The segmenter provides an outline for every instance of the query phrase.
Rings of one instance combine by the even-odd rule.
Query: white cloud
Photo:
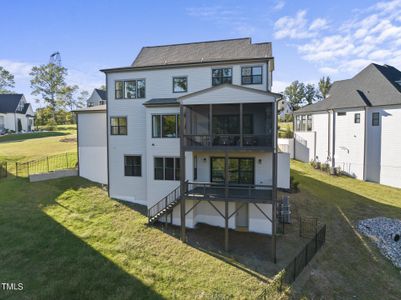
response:
[[[0,65],[10,72],[14,75],[16,79],[29,77],[29,74],[34,64],[24,62],[7,60],[8,59],[0,59]]]
[[[282,39],[286,38],[295,39],[304,39],[311,38],[317,36],[320,31],[326,28],[328,23],[326,19],[318,18],[311,22],[306,19],[307,10],[299,10],[294,17],[286,16],[279,18],[275,23],[274,28],[275,30],[274,35],[276,39]]]
[[[282,10],[280,9],[284,8],[285,4],[285,1],[283,0],[277,0],[273,7],[274,10]]]
[[[316,64],[320,72],[330,74],[345,72],[352,74],[356,73],[371,62],[392,64],[397,67],[401,67],[401,18],[399,13],[401,9],[401,0],[379,2],[365,9],[354,12],[354,17],[337,24],[329,24],[325,18],[318,18],[311,22],[307,20],[305,10],[300,11],[293,17],[285,16],[276,21],[275,38],[304,39],[301,43],[295,45],[304,60],[312,62]]]

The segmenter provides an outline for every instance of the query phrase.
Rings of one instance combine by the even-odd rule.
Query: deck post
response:
[[[213,111],[212,104],[209,104],[209,145],[207,146],[212,146],[213,144],[213,135],[212,133],[213,129],[212,125],[213,127],[212,121],[213,115]]]
[[[225,203],[225,251],[228,252],[229,250],[229,239],[228,224],[229,218],[228,213],[228,201],[226,198]]]
[[[244,104],[240,103],[240,147],[244,146],[243,145],[243,105]]]
[[[277,134],[277,101],[273,103],[273,117],[274,115],[273,122],[273,138],[274,136],[273,144],[272,167],[272,254],[273,262],[275,263],[277,262],[276,251],[276,221],[277,189]]]
[[[181,223],[180,221],[181,229],[181,240],[182,242],[186,242],[186,237],[185,210],[185,157],[184,144],[184,140],[185,132],[184,134],[185,126],[185,118],[184,116],[185,110],[183,105],[180,105],[180,199],[181,197],[180,206],[180,215]]]

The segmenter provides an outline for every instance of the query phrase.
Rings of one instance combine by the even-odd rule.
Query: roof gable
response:
[[[13,113],[16,111],[17,107],[23,96],[23,94],[0,94],[0,113]]]
[[[241,38],[239,39],[224,40],[190,43],[169,45],[148,47],[143,47],[133,63],[131,67],[144,67],[166,65],[170,65],[190,63],[202,63],[245,59],[258,58],[268,58],[272,57],[272,52],[271,43],[252,43],[250,38]]]

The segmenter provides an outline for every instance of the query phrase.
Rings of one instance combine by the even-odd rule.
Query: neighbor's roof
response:
[[[372,63],[365,68],[352,78],[350,79],[334,82],[329,91],[329,95],[326,99],[316,103],[302,107],[295,113],[324,111],[334,109],[351,108],[371,106],[377,106],[401,104],[401,71],[389,65],[380,65]]]
[[[107,94],[105,90],[97,89],[96,88],[94,89],[102,100],[107,100]]]
[[[0,113],[13,113],[15,112],[20,101],[23,96],[23,94],[0,94]]]
[[[241,38],[235,39],[209,41],[155,46],[149,46],[143,47],[131,66],[127,67],[100,70],[105,72],[116,71],[121,71],[144,68],[165,67],[177,65],[194,64],[199,64],[245,60],[265,59],[272,58],[272,47],[270,42],[258,43],[252,43],[251,38]]]
[[[94,112],[106,112],[106,105],[104,104],[105,105],[100,105],[96,106],[83,108],[74,110],[73,112],[77,113]]]
[[[177,100],[177,98],[155,98],[149,100],[142,104],[145,106],[179,106],[180,103]]]
[[[25,103],[22,111],[23,114],[27,114],[26,113],[30,105],[30,103]]]

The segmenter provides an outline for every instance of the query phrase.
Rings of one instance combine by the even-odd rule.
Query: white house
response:
[[[26,100],[23,94],[0,94],[0,133],[5,131],[24,132],[28,132],[32,130],[34,125],[34,113],[31,105]]]
[[[285,99],[282,99],[278,101],[278,115],[280,119],[280,120],[284,121],[286,116],[289,115],[293,114],[293,110],[292,106],[289,101]]]
[[[94,89],[91,95],[87,100],[87,107],[91,107],[101,105],[105,105],[107,102],[107,94],[105,90],[99,89]]]
[[[102,70],[106,75],[107,95],[108,103],[103,117],[88,110],[78,110],[79,151],[81,176],[108,184],[110,197],[146,205],[148,209],[149,222],[166,221],[181,226],[183,240],[186,227],[194,228],[198,222],[227,228],[250,231],[274,235],[275,211],[277,188],[289,189],[289,154],[278,153],[276,145],[277,111],[276,101],[282,96],[271,92],[274,59],[272,55],[271,43],[252,43],[250,38],[237,39],[150,47],[143,48],[131,66]],[[93,130],[100,130],[106,138],[107,157],[95,158],[102,151],[91,157],[89,146],[83,144],[83,139],[88,139]],[[107,172],[107,179],[97,177],[102,172]],[[91,126],[83,138],[84,126]],[[107,160],[107,170],[102,166]],[[85,118],[98,119],[93,122]],[[107,119],[107,133],[104,128]]]
[[[296,144],[295,151],[295,157],[307,161],[315,159],[321,162],[327,162],[333,167],[340,167],[343,171],[356,178],[401,188],[401,135],[400,131],[401,117],[401,72],[392,66],[384,65],[370,64],[351,79],[334,82],[326,99],[320,102],[306,106],[296,111],[294,123]]]

